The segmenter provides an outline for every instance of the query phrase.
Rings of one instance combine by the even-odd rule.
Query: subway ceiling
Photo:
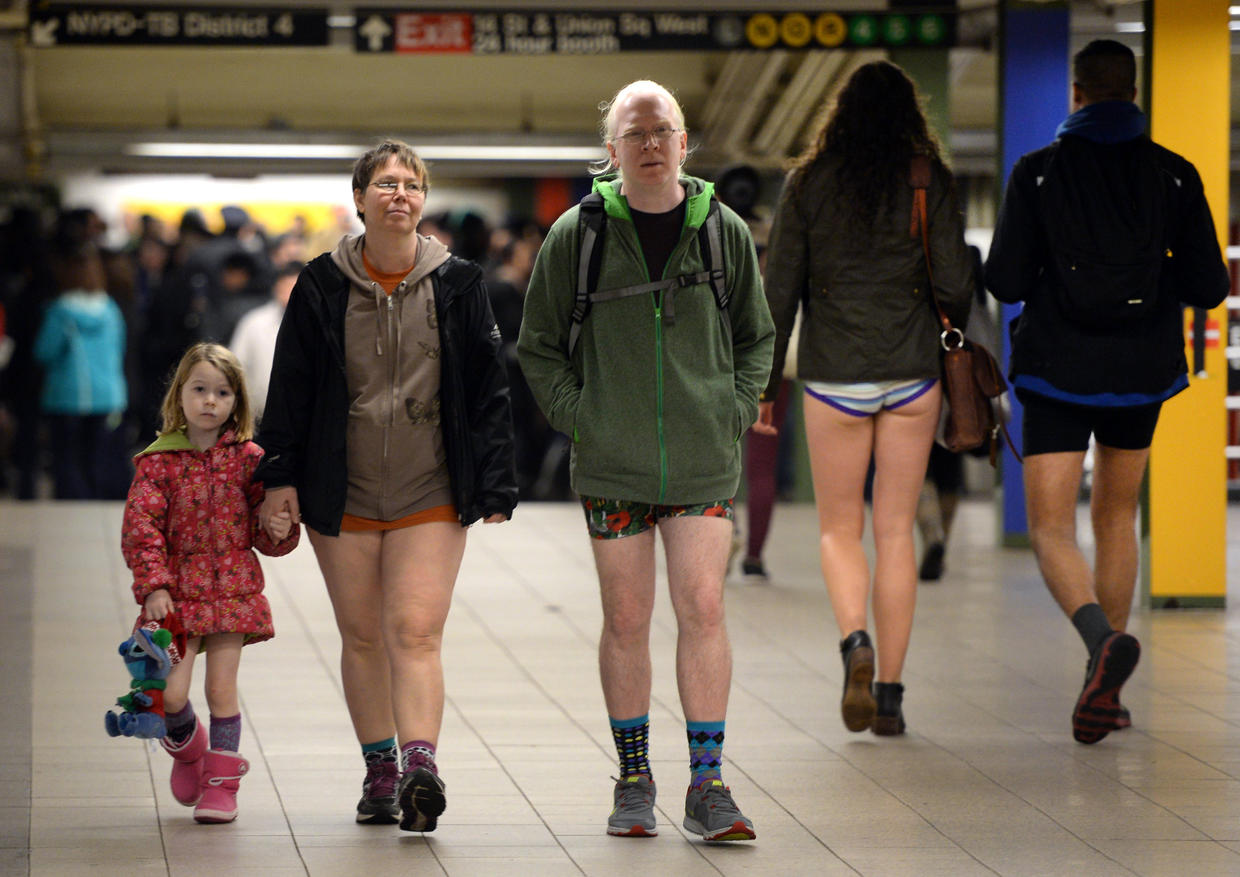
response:
[[[25,148],[38,171],[50,178],[80,170],[111,172],[206,172],[231,176],[347,170],[347,157],[292,157],[293,147],[362,146],[385,134],[400,136],[424,149],[497,146],[490,159],[441,159],[435,162],[438,177],[524,176],[582,173],[585,160],[514,160],[505,153],[514,146],[597,147],[598,104],[634,78],[651,78],[670,86],[680,97],[696,149],[695,167],[709,169],[742,160],[772,170],[803,145],[826,101],[857,65],[880,55],[871,50],[792,51],[648,51],[595,55],[491,55],[363,53],[355,48],[352,27],[331,27],[328,46],[307,48],[176,48],[117,45],[40,47],[24,44],[18,54]],[[950,52],[948,118],[953,158],[958,170],[985,175],[993,172],[997,63],[993,44],[998,17],[994,0],[959,0],[957,47]],[[610,3],[390,3],[374,0],[367,9],[543,9],[704,11],[706,3],[615,0]],[[1140,23],[1141,3],[1096,1],[1073,4],[1072,35],[1082,41]],[[186,159],[131,154],[134,143],[267,143],[279,157]],[[810,4],[715,1],[709,9],[885,9],[888,4],[871,0]],[[228,7],[306,9],[304,3],[230,1]],[[354,14],[354,7],[323,2],[338,25]],[[25,30],[11,27],[16,12],[9,12],[11,34],[23,44]],[[1118,33],[1139,51],[1141,35]],[[161,5],[212,7],[206,2]]]

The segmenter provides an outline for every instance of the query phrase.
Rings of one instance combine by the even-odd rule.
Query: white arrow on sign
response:
[[[56,45],[56,31],[59,25],[59,20],[54,19],[40,22],[31,22],[31,43],[37,47],[51,47]]]
[[[392,33],[392,29],[382,17],[373,14],[358,30],[359,34],[367,40],[368,51],[377,52],[382,50],[384,39]]]

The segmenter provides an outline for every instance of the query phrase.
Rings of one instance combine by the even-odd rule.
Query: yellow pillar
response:
[[[1226,595],[1226,419],[1227,367],[1221,342],[1215,341],[1206,348],[1204,374],[1192,374],[1193,353],[1189,346],[1190,388],[1164,405],[1154,442],[1150,462],[1143,586],[1153,607],[1222,606]],[[1230,42],[1228,0],[1151,0],[1147,21],[1150,25],[1149,103],[1152,139],[1190,160],[1201,174],[1221,245],[1226,246],[1229,190]],[[1210,320],[1225,333],[1227,310],[1223,305],[1209,313]],[[1191,310],[1186,315],[1186,329],[1192,325]]]

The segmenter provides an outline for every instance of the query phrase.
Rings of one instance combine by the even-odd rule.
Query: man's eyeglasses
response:
[[[620,141],[626,144],[634,146],[644,145],[651,137],[657,142],[666,142],[676,134],[680,133],[682,129],[669,126],[658,126],[648,131],[637,129],[628,131],[613,138],[614,141]]]
[[[378,180],[370,184],[381,191],[380,192],[386,195],[395,195],[397,191],[403,187],[406,192],[411,195],[421,192],[425,192],[426,188],[418,181],[408,181],[388,180]]]

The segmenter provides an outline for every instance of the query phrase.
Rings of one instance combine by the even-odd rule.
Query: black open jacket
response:
[[[266,453],[254,477],[268,488],[296,486],[302,521],[323,535],[338,535],[347,494],[346,429],[349,403],[344,360],[344,318],[351,284],[326,252],[311,262],[301,273],[292,293],[278,335],[268,397],[257,441]],[[500,357],[501,341],[478,266],[452,256],[432,276],[442,353],[440,394],[443,436],[454,504],[463,527],[497,512],[510,517],[517,502],[512,425],[508,380]]]
[[[985,268],[986,284],[998,300],[1009,303],[1024,302],[1024,309],[1012,322],[1010,371],[1015,387],[1067,401],[1096,397],[1094,404],[1121,405],[1168,396],[1183,388],[1187,370],[1181,305],[1215,308],[1229,292],[1230,281],[1199,175],[1191,163],[1143,136],[1111,144],[1066,133],[1057,146],[1048,146],[1023,156],[1012,169]],[[1058,150],[1054,160],[1084,201],[1112,198],[1133,183],[1136,162],[1153,162],[1174,181],[1166,188],[1166,244],[1173,254],[1169,268],[1161,271],[1158,298],[1152,310],[1137,322],[1100,328],[1079,325],[1062,312],[1053,284],[1058,281],[1050,266],[1046,225],[1056,218],[1042,215],[1038,187],[1052,149]]]

